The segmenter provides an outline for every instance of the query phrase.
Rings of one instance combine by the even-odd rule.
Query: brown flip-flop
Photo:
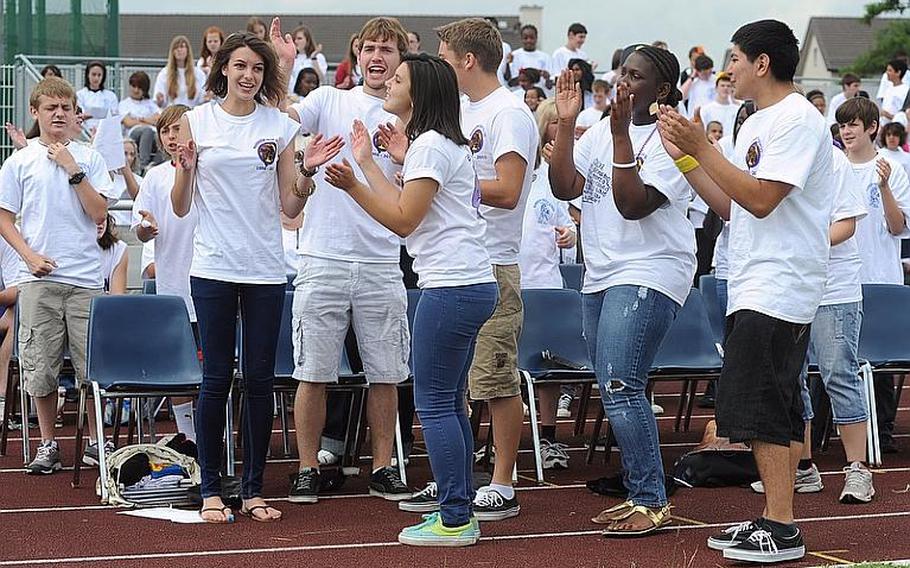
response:
[[[276,509],[267,505],[255,505],[255,506],[240,509],[240,514],[250,518],[255,521],[267,523],[270,522],[275,522],[281,520],[282,516],[280,513],[278,517],[270,517],[272,516],[261,517],[257,516],[253,513],[257,510],[261,510],[268,511],[269,509],[281,513]]]
[[[217,524],[226,524],[233,523],[235,519],[233,512],[230,507],[225,506],[221,507],[214,507],[204,508],[199,512],[200,516],[206,523]],[[225,521],[205,519],[202,514],[206,512],[216,512],[214,511],[220,512],[224,517]]]

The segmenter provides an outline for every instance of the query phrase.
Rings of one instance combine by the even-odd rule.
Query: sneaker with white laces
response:
[[[776,534],[766,528],[762,528],[754,532],[745,540],[736,545],[723,550],[723,557],[727,559],[758,563],[775,563],[802,559],[805,555],[805,547],[799,528],[793,535],[787,536]]]
[[[424,489],[414,494],[410,498],[399,502],[398,506],[400,510],[409,512],[426,513],[437,511],[439,510],[437,485],[435,481],[430,481]]]
[[[873,474],[861,462],[854,462],[844,468],[845,476],[845,483],[839,501],[844,504],[860,504],[869,503],[875,494],[875,492],[872,481]]]
[[[562,393],[558,399],[557,410],[557,418],[570,418],[571,414],[570,407],[574,397],[567,393]]]
[[[712,536],[707,539],[707,543],[708,547],[714,550],[724,550],[734,546],[748,539],[751,534],[756,531],[761,529],[762,518],[752,521],[747,521],[734,525],[723,530],[720,534]]]
[[[824,487],[817,465],[813,464],[810,469],[804,470],[797,469],[795,478],[794,491],[797,493],[812,493],[821,492]],[[762,481],[757,481],[751,484],[752,491],[762,494],[765,492]]]
[[[87,466],[96,467],[99,465],[99,454],[97,442],[87,444],[82,457],[82,463]],[[115,450],[115,445],[109,440],[105,440],[104,447],[105,455],[110,456]]]
[[[369,486],[369,491],[370,495],[380,497],[386,500],[393,501],[402,501],[412,497],[413,491],[402,482],[397,468],[389,467],[383,467],[372,473]]]
[[[567,451],[568,447],[565,443],[551,442],[545,439],[540,439],[540,449],[542,465],[542,469],[568,469],[568,463],[569,457]]]
[[[506,499],[498,490],[488,487],[481,488],[477,493],[474,502],[474,509],[475,515],[479,521],[501,521],[519,515],[520,511],[520,506],[517,500],[517,494],[510,499]]]
[[[62,469],[62,463],[60,459],[60,451],[57,441],[44,441],[39,445],[35,459],[26,467],[26,473],[31,475],[50,474]]]

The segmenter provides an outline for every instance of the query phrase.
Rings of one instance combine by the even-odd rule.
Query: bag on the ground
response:
[[[701,443],[693,450],[680,457],[674,465],[673,478],[677,484],[686,487],[712,487],[745,486],[759,479],[757,467],[750,448],[744,444],[732,443],[727,439],[716,437],[716,424],[713,420],[708,423]]]
[[[199,486],[201,482],[201,469],[194,458],[179,451],[173,447],[182,447],[176,437],[172,436],[163,439],[156,444],[139,444],[126,446],[115,451],[106,459],[108,500],[105,504],[129,508],[171,506],[191,506],[190,490]],[[101,496],[101,477],[96,485],[96,493]]]

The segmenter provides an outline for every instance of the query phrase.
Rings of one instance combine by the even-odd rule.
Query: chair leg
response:
[[[6,390],[4,394],[5,400],[4,411],[2,417],[2,424],[0,424],[0,456],[5,456],[7,448],[9,432],[8,426],[14,405],[16,392],[15,390],[18,384],[19,379],[10,371],[8,375]],[[24,425],[27,428],[27,419]]]
[[[540,434],[537,413],[537,404],[535,398],[534,378],[528,373],[522,371],[521,375],[524,379],[526,384],[528,395],[529,412],[536,472],[538,484],[542,484],[544,480],[543,467],[541,455]]]
[[[602,405],[600,404],[598,413],[593,426],[592,436],[588,448],[586,455],[586,464],[590,465],[593,461],[597,443],[605,417],[605,413]]]
[[[680,394],[680,398],[675,419],[674,428],[674,432],[680,432],[682,419],[685,407],[688,401],[688,394],[690,382],[690,379],[683,379],[683,385]]]
[[[907,375],[906,374],[902,374],[897,376],[897,389],[895,395],[895,407],[898,408],[900,407],[901,396]]]
[[[84,384],[79,386],[79,393],[77,421],[77,427],[75,444],[76,450],[74,454],[74,470],[72,483],[72,487],[79,487],[81,480],[81,457],[79,449],[83,447],[84,430],[86,419],[86,400],[87,394],[86,387]]]
[[[280,422],[282,433],[282,440],[283,454],[285,458],[289,458],[291,454],[290,451],[289,420],[287,406],[287,395],[283,392],[278,393],[279,413]]]
[[[579,436],[584,432],[589,400],[593,389],[591,383],[585,383],[582,386],[574,429],[574,436]]]
[[[351,466],[359,468],[362,444],[366,437],[367,421],[365,420],[366,410],[368,404],[369,388],[359,390],[358,402],[356,416],[352,416],[355,424],[354,429],[354,437],[353,450],[350,456],[350,460]],[[370,467],[370,473],[373,467]]]
[[[403,484],[407,486],[407,476],[404,455],[404,451],[400,418],[396,411],[395,426],[395,439],[394,437],[395,446],[398,458],[397,462],[400,478]]]
[[[688,401],[685,418],[684,427],[684,432],[688,432],[690,429],[690,424],[697,392],[699,381],[696,379],[692,379],[688,395]]]
[[[136,426],[135,423],[135,417],[136,415],[134,411],[135,399],[130,398],[130,408],[127,414],[127,445],[132,445],[134,441],[134,435]]]
[[[142,409],[143,399],[144,398],[138,397],[133,399],[133,403],[131,408],[131,412],[136,419],[137,437],[138,443],[144,443],[143,413]]]
[[[104,434],[102,414],[102,395],[100,387],[97,382],[92,382],[95,400],[94,411],[97,428],[97,440],[99,456],[99,473],[101,489],[101,501],[106,504],[109,496],[107,485],[108,480],[107,463],[107,458],[104,446]]]
[[[29,398],[23,381],[20,377],[19,386],[20,418],[21,416],[22,427],[20,431],[22,435],[23,464],[26,465],[30,462],[30,433],[28,425],[29,405]]]
[[[472,434],[475,440],[479,439],[480,428],[482,420],[484,405],[483,401],[470,401],[471,416],[470,419],[472,431]]]
[[[119,443],[119,438],[121,427],[120,423],[122,418],[123,404],[123,398],[117,398],[115,402],[115,406],[113,420],[113,436],[112,440],[115,447],[117,447]]]
[[[860,368],[864,379],[864,383],[866,390],[866,402],[868,415],[867,426],[867,453],[869,465],[881,465],[882,463],[877,418],[877,411],[875,403],[875,392],[873,372],[871,365],[867,362]]]
[[[231,388],[228,393],[226,404],[225,444],[226,474],[231,477],[235,476],[235,452],[234,429],[233,394],[233,388]]]

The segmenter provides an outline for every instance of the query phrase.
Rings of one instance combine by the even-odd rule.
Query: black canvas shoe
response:
[[[310,504],[318,502],[318,495],[320,484],[320,474],[318,469],[310,467],[306,468],[291,476],[291,482],[288,500],[292,503],[300,503]]]
[[[744,541],[723,551],[724,558],[734,560],[757,563],[774,563],[797,560],[803,558],[806,552],[801,533],[797,528],[792,535],[776,534],[766,526],[755,531]]]
[[[387,500],[394,501],[402,501],[412,497],[413,491],[406,486],[401,480],[397,468],[389,467],[384,467],[371,474],[371,478],[369,488],[370,495],[380,497]]]

